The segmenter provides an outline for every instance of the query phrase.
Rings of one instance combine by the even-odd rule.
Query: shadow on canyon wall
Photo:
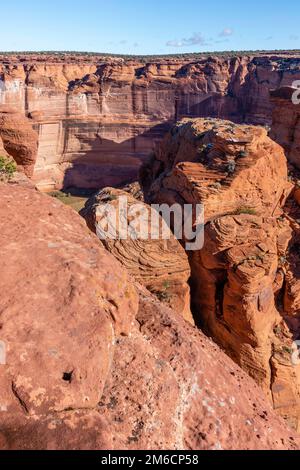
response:
[[[187,95],[181,98],[181,101],[178,105],[176,113],[176,121],[185,117],[192,118],[216,118],[230,120],[237,123],[243,122],[245,116],[239,101],[236,97],[225,96],[215,92],[214,94],[203,99],[198,103],[189,103],[195,101],[196,96],[191,97]]]
[[[141,166],[171,127],[175,121],[166,121],[162,123],[154,126],[145,132],[123,141],[119,143],[112,140],[103,138],[99,135],[91,142],[87,137],[85,142],[89,148],[81,153],[78,157],[70,160],[74,165],[65,171],[63,186],[64,191],[72,192],[77,188],[89,190],[97,190],[107,186],[119,187],[137,180],[139,172]],[[66,157],[64,161],[69,161]]]
[[[64,179],[63,188],[68,189],[72,187],[83,187],[89,189],[100,189],[107,185],[117,187],[131,182],[137,179],[140,166],[151,151],[163,138],[166,133],[176,121],[186,118],[194,118],[201,117],[225,119],[237,123],[258,124],[262,125],[269,124],[271,113],[271,107],[269,99],[263,106],[266,116],[258,112],[250,94],[249,83],[245,82],[242,86],[241,96],[237,96],[234,91],[230,91],[225,95],[218,92],[212,92],[209,96],[205,97],[194,92],[185,94],[179,93],[175,99],[174,114],[173,118],[155,125],[145,132],[141,132],[137,121],[133,128],[136,136],[119,143],[114,140],[103,138],[99,134],[92,142],[89,136],[80,136],[82,147],[88,147],[88,151],[83,150],[78,154],[73,154],[66,152],[64,161],[69,161],[73,162],[73,167],[67,170]],[[129,124],[125,122],[118,124],[122,135],[122,127]],[[113,125],[117,128],[117,122]],[[159,118],[155,116],[156,122]]]

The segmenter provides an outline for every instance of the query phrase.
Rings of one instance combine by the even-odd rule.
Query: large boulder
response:
[[[37,157],[38,147],[38,133],[33,129],[33,125],[32,121],[19,112],[18,112],[11,108],[0,106],[0,156],[1,154],[1,148],[5,150],[5,154],[12,156],[19,167],[30,178],[33,174],[34,168]]]
[[[118,189],[110,188],[105,188],[92,197],[81,212],[91,230],[96,232],[98,223],[105,229],[107,224],[106,211],[107,206],[115,208],[117,214],[122,210],[121,201],[126,201],[127,212],[126,229],[132,228],[136,216],[137,239],[129,235],[126,239],[122,237],[122,227],[117,227],[116,239],[105,238],[101,240],[107,250],[115,256],[137,281],[141,283],[159,298],[177,311],[187,320],[194,323],[190,308],[190,289],[188,283],[191,274],[187,255],[184,249],[168,227],[164,224],[164,231],[157,229],[157,238],[151,238],[151,223],[154,219],[154,211],[151,207],[136,199],[129,193]],[[162,227],[162,219],[159,215],[160,226]],[[162,236],[163,232],[166,238]]]
[[[250,211],[263,215],[275,215],[277,208],[281,206],[290,190],[290,186],[287,181],[287,170],[286,159],[282,148],[267,137],[267,131],[262,127],[243,125],[236,125],[228,121],[208,119],[185,119],[176,124],[167,135],[159,148],[141,170],[141,176],[147,200],[151,202],[186,203],[201,203],[205,205],[205,221],[224,215]]]

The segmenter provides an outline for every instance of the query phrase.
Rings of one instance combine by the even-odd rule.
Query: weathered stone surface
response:
[[[10,412],[23,408],[29,415],[63,412],[68,409],[83,409],[96,407],[109,371],[113,353],[114,333],[111,317],[116,321],[115,329],[118,333],[129,334],[137,302],[137,296],[127,280],[126,271],[120,271],[118,263],[103,250],[98,249],[98,244],[93,235],[86,232],[85,224],[71,209],[63,208],[60,203],[27,188],[1,184],[1,253],[3,257],[1,272],[1,283],[3,290],[1,297],[1,339],[7,346],[7,360],[0,388],[1,400]],[[96,380],[98,387],[94,386]]]
[[[299,213],[286,210],[285,203],[293,188],[287,177],[287,165],[282,148],[269,139],[264,129],[250,126],[235,126],[229,123],[212,120],[185,120],[174,127],[148,165],[141,171],[148,200],[163,203],[203,203],[205,210],[205,232],[203,249],[190,255],[192,273],[194,314],[207,332],[218,342],[237,363],[253,377],[271,399],[276,410],[288,419],[292,426],[299,427],[300,407],[299,366],[293,366],[291,360],[293,340],[299,338],[299,249]]]
[[[95,57],[61,57],[34,56],[0,57],[0,104],[12,107],[19,112],[32,118],[39,136],[39,151],[34,173],[34,180],[42,190],[73,186],[91,188],[120,185],[135,180],[140,166],[150,151],[155,147],[172,123],[183,117],[213,116],[240,122],[270,124],[272,111],[269,95],[269,90],[287,85],[300,78],[299,57],[266,55],[260,56],[200,57],[194,61],[161,59],[150,63]]]
[[[140,305],[137,318],[143,338],[134,335],[130,338],[121,339],[115,356],[116,366],[108,383],[100,404],[105,417],[111,422],[115,448],[144,449],[198,449],[202,450],[217,449],[254,449],[286,447],[287,443],[278,440],[272,412],[262,396],[259,387],[243,372],[223,354],[219,355],[218,347],[197,330],[145,292],[140,289]],[[234,382],[234,389],[230,387]]]
[[[208,339],[173,311],[163,305],[145,289],[134,284],[120,264],[108,254],[74,211],[32,189],[10,185],[0,184],[1,208],[1,280],[2,292],[0,302],[1,321],[0,338],[7,346],[6,364],[0,364],[0,448],[5,449],[150,449],[294,449],[299,447],[298,439],[271,410],[257,385]]]
[[[113,207],[119,215],[124,207],[128,213],[125,223],[125,230],[137,230],[136,237],[129,236],[125,240],[123,237],[124,233],[123,228],[118,226],[115,235],[115,239],[106,237],[102,242],[106,249],[113,254],[132,275],[162,301],[167,303],[187,320],[194,323],[190,308],[190,289],[188,283],[190,276],[190,269],[187,255],[168,227],[164,223],[164,234],[166,238],[162,238],[162,219],[159,215],[158,221],[160,225],[154,235],[157,238],[151,238],[151,225],[155,220],[155,211],[149,206],[136,199],[124,191],[112,188],[105,188],[92,197],[86,204],[85,208],[81,211],[81,215],[85,218],[90,229],[95,232],[98,224],[105,232],[107,228],[107,214],[104,207]],[[120,198],[124,198],[125,208],[120,202]]]
[[[0,106],[0,154],[1,152],[1,148],[4,149],[6,155],[12,156],[18,165],[28,177],[32,177],[37,156],[38,148],[38,134],[34,130],[31,121],[22,114],[11,109]]]
[[[287,169],[286,160],[282,148],[267,137],[265,128],[245,125],[236,125],[228,121],[208,119],[185,119],[174,126],[150,161],[143,167],[141,176],[148,199],[152,201],[173,203],[177,202],[194,203],[203,203],[205,207],[205,220],[208,221],[225,214],[237,214],[247,212],[263,215],[274,216],[285,200],[291,188],[287,181]]]

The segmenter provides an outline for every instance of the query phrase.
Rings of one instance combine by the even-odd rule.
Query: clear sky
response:
[[[126,54],[158,54],[226,50],[277,49],[300,49],[300,1],[291,0],[286,4],[277,0],[224,1],[176,0],[86,0],[9,0],[1,3],[0,51],[19,50],[69,50],[103,52]]]

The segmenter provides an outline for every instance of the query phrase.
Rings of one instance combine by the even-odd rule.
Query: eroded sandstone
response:
[[[298,429],[300,412],[299,365],[291,365],[292,341],[299,338],[299,277],[298,273],[299,259],[298,241],[299,235],[299,211],[293,198],[293,184],[288,179],[287,165],[283,149],[269,138],[265,129],[256,127],[209,119],[182,120],[173,128],[149,163],[143,168],[142,175],[147,200],[153,202],[205,204],[205,233],[203,250],[190,254],[193,284],[192,294],[195,314],[200,324],[227,352],[241,367],[249,373],[266,392],[278,412],[287,418],[292,426]]]
[[[104,235],[108,229],[106,208],[114,208],[117,215],[126,209],[126,216],[125,227],[117,225],[115,233],[111,233],[101,241],[107,250],[114,255],[133,276],[139,282],[152,292],[162,301],[168,304],[190,322],[194,323],[190,308],[190,289],[188,283],[190,276],[190,269],[187,255],[166,224],[162,225],[162,218],[157,216],[158,226],[151,238],[151,222],[153,223],[155,215],[153,210],[147,205],[136,199],[127,192],[112,188],[105,188],[92,197],[86,204],[85,208],[81,211],[81,215],[85,218],[90,229],[94,232],[100,227]],[[135,235],[131,233],[134,229]]]
[[[0,338],[6,349],[5,364],[0,364],[0,445],[2,449],[207,449],[294,449],[298,447],[297,438],[272,411],[257,385],[216,346],[199,331],[191,326],[175,312],[164,306],[144,288],[134,283],[124,269],[101,245],[99,241],[86,227],[85,223],[74,211],[32,189],[14,184],[0,184],[1,211],[2,256],[1,279],[2,292],[0,302],[1,321]]]
[[[32,122],[21,113],[16,111],[12,108],[7,108],[0,105],[0,155],[9,155],[14,158],[19,168],[23,170],[26,176],[32,177],[37,157],[38,149],[38,134],[33,128]]]

